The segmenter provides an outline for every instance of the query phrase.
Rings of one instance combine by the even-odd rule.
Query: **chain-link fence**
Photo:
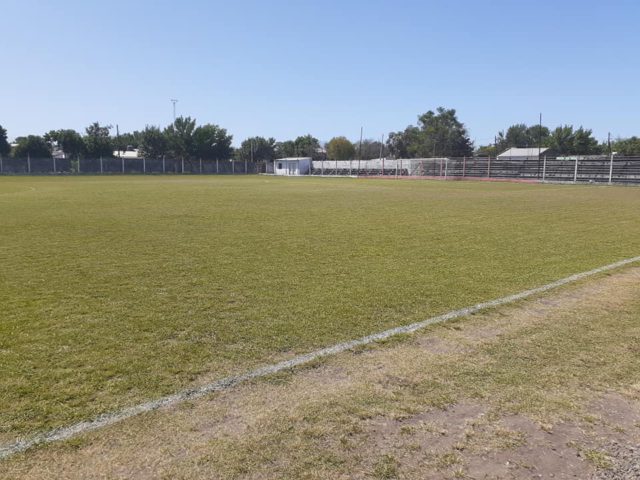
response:
[[[640,157],[602,156],[573,156],[554,158],[548,157],[522,159],[477,157],[447,158],[393,159],[354,160],[342,161],[331,160],[313,161],[312,175],[343,176],[369,176],[433,178],[454,180],[469,179],[506,179],[526,181],[572,182],[640,184]]]
[[[17,158],[0,156],[0,174],[36,175],[55,174],[255,174],[267,172],[267,162],[256,162],[232,160],[178,159],[172,158],[157,158],[153,159],[139,158],[80,158],[72,159],[50,158]]]

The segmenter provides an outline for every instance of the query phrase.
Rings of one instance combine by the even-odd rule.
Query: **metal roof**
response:
[[[540,148],[536,147],[530,148],[514,148],[509,149],[502,153],[498,155],[498,158],[505,157],[532,157],[537,158],[539,154],[543,154],[549,150],[548,148]]]

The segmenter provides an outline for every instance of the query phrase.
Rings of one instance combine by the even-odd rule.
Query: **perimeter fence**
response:
[[[160,158],[151,159],[147,158],[79,158],[74,159],[48,158],[17,158],[0,156],[0,174],[11,175],[82,174],[244,174],[266,173],[267,167],[266,162],[256,162],[232,160],[219,160]]]
[[[475,157],[446,158],[394,159],[354,160],[342,161],[331,160],[313,161],[312,175],[339,176],[414,177],[452,180],[475,179],[504,179],[536,182],[541,181],[555,182],[640,184],[640,157],[632,157],[610,156],[606,157],[584,156],[531,158],[526,159]]]

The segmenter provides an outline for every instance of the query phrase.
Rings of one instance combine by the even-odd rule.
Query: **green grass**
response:
[[[335,179],[280,179],[269,177],[150,177],[0,178],[0,440],[54,427],[164,394],[185,386],[396,325],[409,323],[452,309],[515,292],[640,253],[640,191],[634,188]]]

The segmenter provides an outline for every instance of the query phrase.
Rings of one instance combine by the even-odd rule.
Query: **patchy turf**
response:
[[[234,390],[162,411],[157,411],[60,444],[51,445],[19,455],[0,464],[10,478],[169,478],[173,479],[370,478],[374,479],[537,478],[635,478],[640,456],[640,270],[636,267],[515,305],[502,308],[395,341],[326,359],[322,364],[241,386]]]
[[[0,178],[0,440],[7,442],[18,436],[69,423],[239,371],[323,346],[539,285],[575,273],[638,254],[640,197],[636,189],[561,186],[410,181],[388,182],[345,179],[281,179],[262,177],[82,177],[78,178]]]

